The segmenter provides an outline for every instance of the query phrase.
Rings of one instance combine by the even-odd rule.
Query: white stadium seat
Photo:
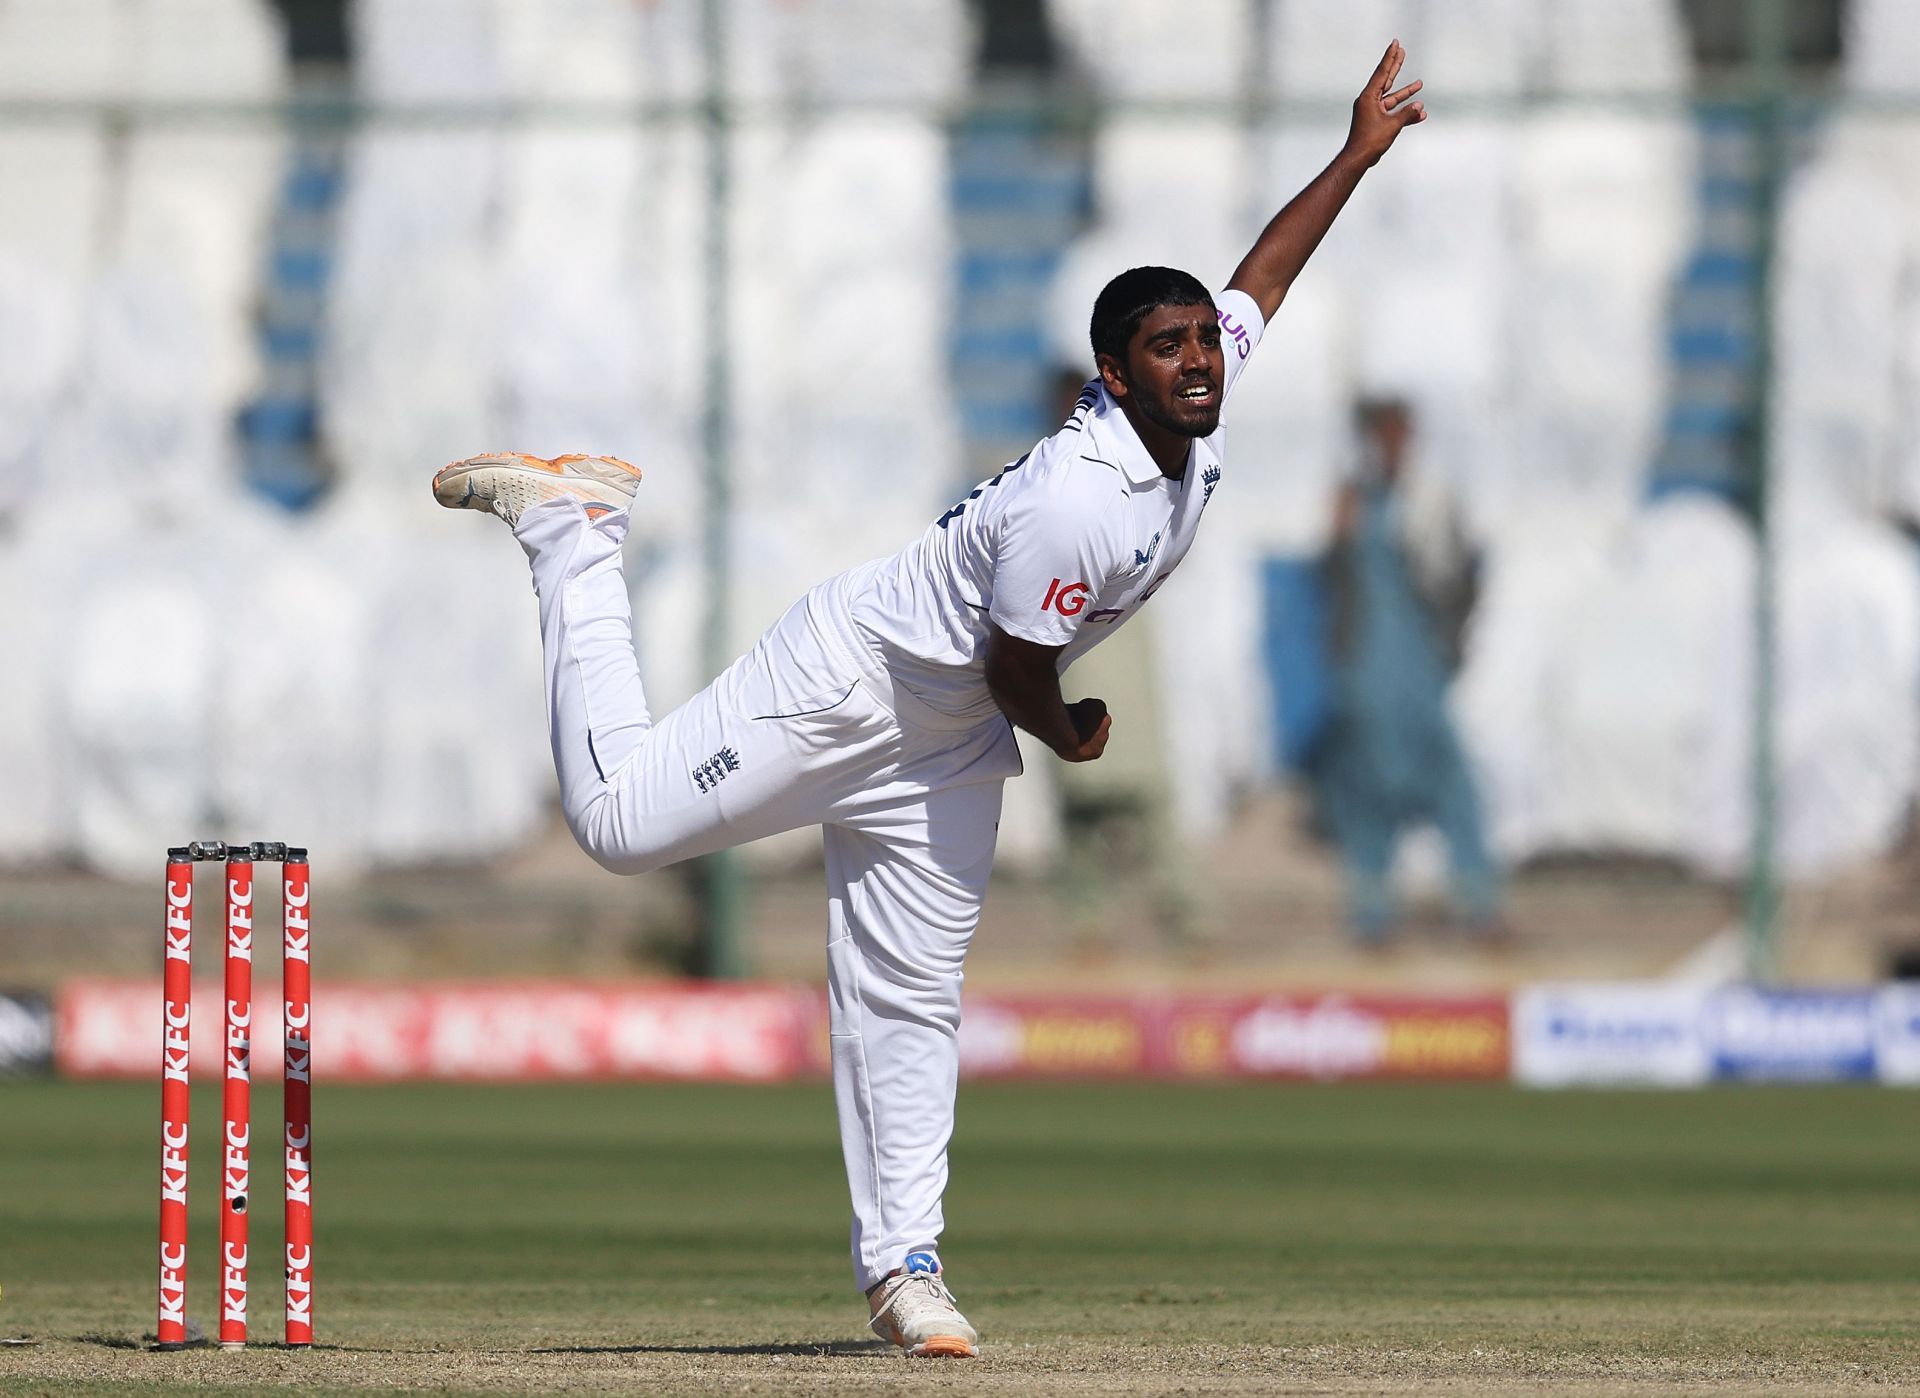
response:
[[[707,347],[728,328],[710,323],[707,297],[706,140],[687,120],[649,127],[640,152],[639,211],[627,230],[628,254],[637,282],[636,318],[643,334],[645,384],[630,454],[647,471],[647,510],[633,524],[635,543],[657,543],[669,537],[684,545],[696,533],[706,456],[703,411]],[[752,381],[736,376],[732,391],[740,397],[753,391]],[[671,348],[660,352],[660,335]]]
[[[44,605],[18,605],[0,609],[0,650],[9,660],[0,670],[0,792],[0,865],[21,866],[54,862],[72,854],[73,828],[71,727],[65,705],[63,664],[72,644],[69,616],[61,609]],[[79,537],[84,527],[94,548],[100,543],[82,514],[63,501],[51,506],[14,505],[0,544],[0,589],[9,597],[33,599],[73,595],[68,590],[82,583],[97,561]]]
[[[1326,112],[1291,113],[1292,120],[1330,119],[1350,104],[1391,37],[1413,44],[1412,36],[1401,31],[1407,17],[1404,0],[1274,0],[1265,34],[1265,95],[1296,103],[1326,103]],[[1422,52],[1417,61],[1424,73],[1427,56]]]
[[[377,103],[479,107],[499,100],[506,92],[507,80],[501,50],[503,15],[516,7],[511,0],[353,0],[349,8],[356,87],[363,97]]]
[[[689,103],[700,99],[706,91],[707,57],[704,13],[705,0],[657,0],[637,7],[641,30],[638,53],[638,80],[643,100],[656,103]]]
[[[821,104],[905,103],[931,113],[960,95],[970,67],[975,36],[966,0],[722,0],[726,20],[726,67],[731,95],[750,104],[779,103]]]
[[[458,34],[444,44],[432,22],[436,7],[364,3],[359,12],[367,89],[382,100],[480,103],[506,97],[544,108],[530,126],[379,127],[358,136],[350,157],[330,307],[323,396],[323,427],[345,474],[369,476],[423,502],[422,465],[507,445],[548,455],[577,450],[629,456],[650,470],[649,498],[685,527],[691,518],[682,507],[696,500],[696,406],[705,341],[698,201],[704,194],[700,146],[684,123],[630,124],[629,104],[673,95],[648,45],[685,6],[635,7],[612,0],[574,0],[558,6],[460,7]],[[447,50],[464,59],[475,79],[466,93],[451,92]]]
[[[1842,47],[1842,73],[1848,88],[1855,92],[1906,95],[1912,92],[1915,72],[1920,72],[1920,12],[1907,0],[1850,0],[1844,9],[1845,29]]]
[[[267,0],[127,0],[124,11],[127,69],[123,92],[136,98],[182,102],[271,102],[286,94],[288,82],[285,36],[274,6]]]
[[[1618,510],[1636,498],[1660,440],[1666,383],[1666,304],[1689,244],[1694,215],[1687,188],[1694,156],[1690,134],[1673,118],[1568,112],[1535,116],[1522,132],[1517,168],[1517,239],[1508,276],[1515,313],[1509,323],[1513,369],[1511,476],[1495,492],[1506,508],[1532,509],[1556,493]]]
[[[63,580],[75,601],[50,699],[62,722],[53,739],[75,848],[90,865],[129,877],[145,873],[164,844],[220,823],[263,838],[299,838],[325,850],[344,876],[363,868],[471,859],[525,840],[545,823],[551,791],[533,599],[502,531],[479,528],[427,532],[370,496],[333,497],[318,520],[292,521],[276,509],[215,493],[160,531],[151,512],[116,503],[85,515],[89,544],[112,540],[108,564],[95,555]],[[34,551],[41,564],[80,557],[68,522],[64,548]],[[0,744],[0,769],[32,778],[31,766]],[[0,702],[14,709],[48,701],[1,686]],[[74,499],[61,497],[60,516],[80,519]]]
[[[155,124],[142,126],[128,141],[121,210],[112,256],[118,264],[175,282],[206,340],[210,357],[208,389],[225,415],[236,413],[259,385],[259,355],[254,310],[267,259],[266,233],[286,151],[281,137],[259,129],[201,129]]]
[[[1920,760],[1920,715],[1912,701],[1920,678],[1920,582],[1911,542],[1880,523],[1837,512],[1818,518],[1809,510],[1782,538],[1780,580],[1781,689],[1780,836],[1782,858],[1788,876],[1817,878],[1894,847],[1910,819],[1914,773]]]
[[[493,376],[498,357],[496,286],[489,246],[491,201],[499,152],[498,139],[487,130],[394,129],[363,132],[351,151],[340,213],[321,369],[321,430],[343,480],[378,481],[398,498],[430,507],[423,473],[451,459],[499,447]]]
[[[1585,262],[1612,274],[1639,279],[1672,271],[1676,256],[1687,247],[1691,230],[1691,179],[1696,152],[1692,137],[1679,125],[1667,119],[1623,117],[1601,112],[1566,111],[1535,117],[1524,126],[1518,164],[1523,235],[1530,254],[1553,262]]]
[[[384,865],[470,860],[513,846],[537,832],[548,817],[554,781],[547,752],[536,605],[515,547],[497,526],[479,518],[445,519],[448,527],[428,530],[369,493],[333,503],[320,524],[320,558],[329,571],[354,575],[371,623],[362,638],[368,660],[363,746],[368,760],[360,832],[367,859]]]
[[[537,644],[522,574],[494,536],[439,515],[425,487],[430,471],[449,459],[491,449],[618,454],[641,464],[648,479],[633,533],[634,572],[654,580],[639,594],[640,648],[657,701],[676,702],[707,678],[698,672],[701,468],[697,406],[707,342],[702,254],[703,147],[685,121],[631,123],[630,105],[697,94],[698,8],[676,0],[639,8],[618,0],[572,0],[558,5],[418,6],[406,1],[359,8],[363,91],[388,104],[524,102],[536,113],[530,124],[377,125],[355,137],[341,213],[323,378],[323,428],[348,488],[325,525],[334,557],[348,551],[352,529],[409,531],[390,548],[413,548],[412,531],[431,529],[434,542],[413,571],[373,570],[377,596],[428,602],[418,633],[393,620],[368,640],[374,665],[387,680],[374,742],[384,757],[366,803],[382,825],[370,859],[447,858],[520,839],[552,791],[538,691]],[[435,713],[460,704],[532,762],[486,772]],[[501,667],[496,647],[520,635],[533,648],[521,667]],[[675,576],[692,580],[691,593],[665,585]]]
[[[10,126],[0,132],[0,195],[11,210],[33,209],[33,218],[10,218],[0,224],[0,250],[39,270],[41,274],[62,283],[76,298],[96,271],[110,208],[112,174],[105,128],[92,118],[76,117]]]
[[[1773,404],[1777,461],[1783,486],[1796,499],[1808,493],[1840,498],[1864,511],[1899,506],[1893,476],[1901,465],[1903,413],[1914,395],[1902,391],[1902,366],[1911,352],[1912,308],[1903,301],[1903,289],[1913,273],[1914,238],[1897,192],[1879,170],[1866,163],[1822,158],[1794,176],[1783,201],[1775,295],[1778,389]]]
[[[266,262],[266,232],[282,174],[287,142],[278,125],[243,108],[276,102],[288,92],[290,80],[282,26],[265,0],[135,0],[124,13],[129,59],[126,94],[138,100],[166,103],[243,104],[242,115],[184,123],[162,117],[138,120],[126,145],[119,225],[109,253],[112,261],[179,280],[211,355],[208,386],[224,416],[236,413],[257,386],[259,372],[255,304]]]
[[[730,341],[735,403],[735,493],[741,537],[764,541],[741,553],[737,639],[749,640],[806,587],[832,571],[894,550],[930,522],[953,488],[958,470],[958,438],[946,360],[951,288],[951,234],[946,217],[945,136],[931,123],[892,116],[840,115],[791,135],[756,126],[735,140],[739,201],[733,226]],[[784,533],[795,546],[782,549],[768,542]]]
[[[503,156],[499,269],[503,324],[511,329],[499,345],[504,440],[543,457],[572,452],[621,455],[633,453],[646,411],[648,367],[659,360],[663,337],[641,317],[640,282],[647,272],[631,243],[641,219],[643,135],[624,127],[596,123],[588,126],[542,127],[508,136]]]
[[[213,770],[212,804],[231,829],[310,845],[344,879],[381,859],[368,824],[374,764],[383,758],[373,743],[388,668],[405,658],[377,655],[372,646],[378,608],[396,604],[369,585],[380,573],[365,539],[349,553],[339,547],[339,534],[308,519],[293,521],[277,514],[228,547],[236,588],[245,591],[249,623],[228,640],[217,697],[221,742]]]
[[[1250,221],[1246,207],[1247,163],[1246,142],[1240,123],[1209,116],[1150,117],[1115,115],[1102,123],[1093,138],[1093,184],[1101,225],[1129,238],[1137,237],[1152,244],[1194,249],[1174,265],[1187,266],[1218,244],[1244,244],[1251,239],[1234,236]],[[1204,275],[1207,269],[1195,266],[1196,275]]]
[[[642,94],[640,55],[646,34],[646,12],[653,7],[622,0],[545,0],[538,4],[503,4],[494,11],[498,58],[505,90],[524,101],[566,105],[629,104]]]
[[[1606,578],[1561,619],[1561,642],[1541,700],[1548,716],[1547,781],[1561,797],[1553,828],[1566,847],[1709,856],[1720,868],[1736,823],[1730,817],[1734,791],[1746,769],[1738,709],[1750,690],[1752,547],[1746,527],[1733,510],[1705,497],[1680,497],[1645,510],[1610,555]]]
[[[1055,30],[1067,49],[1105,94],[1113,98],[1224,103],[1245,95],[1252,80],[1252,7],[1240,0],[1191,0],[1176,6],[1149,0],[1049,0],[1048,9]]]
[[[1266,74],[1273,94],[1292,102],[1322,102],[1341,110],[1351,103],[1392,37],[1407,46],[1410,61],[1403,82],[1419,77],[1442,103],[1451,95],[1470,101],[1521,93],[1532,85],[1543,7],[1530,0],[1275,0],[1266,34]]]
[[[25,505],[27,493],[55,472],[47,457],[48,437],[58,416],[70,411],[84,351],[86,310],[110,203],[108,142],[99,122],[76,116],[0,130],[0,202],[10,209],[33,209],[32,218],[10,218],[0,224],[0,303],[8,333],[0,350],[0,482],[10,499],[0,512],[10,514]]]
[[[181,529],[161,532],[131,521],[114,531],[106,519],[95,519],[88,530],[96,546],[108,536],[114,541],[101,564],[70,581],[68,624],[56,663],[58,701],[69,736],[70,766],[64,774],[76,848],[91,866],[129,877],[149,875],[161,850],[206,822],[220,737],[214,721],[223,663],[222,633],[234,625],[221,606],[219,561],[230,544],[211,549],[209,536]]]
[[[1494,553],[1457,700],[1493,820],[1494,841],[1508,859],[1568,851],[1616,851],[1673,857],[1716,874],[1734,875],[1746,867],[1752,826],[1753,548],[1749,527],[1730,506],[1693,494],[1651,505],[1619,534],[1587,527],[1510,541]],[[1920,739],[1920,716],[1910,699],[1920,678],[1920,577],[1910,550],[1886,527],[1810,510],[1779,539],[1778,853],[1790,876],[1823,877],[1885,849],[1904,821]]]
[[[1561,846],[1569,820],[1551,758],[1556,738],[1549,726],[1557,690],[1552,683],[1567,639],[1568,618],[1606,583],[1614,531],[1579,518],[1498,537],[1484,557],[1465,661],[1451,696],[1461,738],[1472,756],[1490,843],[1504,860],[1520,860]]]
[[[1553,4],[1536,6],[1542,49],[1538,66],[1539,84],[1547,90],[1576,95],[1632,93],[1663,97],[1685,92],[1690,74],[1683,17],[1676,0],[1554,0]]]
[[[55,469],[46,456],[47,437],[80,354],[81,328],[74,287],[46,276],[42,269],[6,251],[0,251],[0,323],[7,326],[7,334],[0,338],[0,517],[10,521],[30,508],[36,489]]]
[[[49,464],[86,462],[95,481],[132,502],[156,505],[226,490],[223,473],[232,465],[229,412],[213,393],[210,344],[185,289],[176,279],[145,269],[124,266],[102,275],[92,288],[84,324],[84,358],[77,386],[54,418],[47,446]]]
[[[1259,653],[1261,630],[1258,554],[1230,530],[1213,531],[1217,518],[1171,580],[1154,597],[1152,651],[1158,661],[1159,710],[1164,728],[1154,737],[1165,744],[1165,769],[1171,774],[1173,819],[1186,839],[1204,839],[1219,832],[1232,814],[1238,797],[1269,775],[1269,759],[1263,736],[1270,707]],[[1242,452],[1236,437],[1229,467],[1238,475],[1285,467],[1283,463],[1261,463]],[[1237,509],[1224,494],[1216,508]]]
[[[1854,510],[1920,519],[1920,296],[1913,291],[1920,262],[1920,171],[1913,160],[1920,124],[1909,112],[1867,108],[1829,112],[1814,157],[1792,175],[1784,195],[1775,294],[1778,383],[1774,420],[1777,471],[1790,501],[1826,509],[1839,500]],[[1920,12],[1902,0],[1855,0],[1846,7],[1840,76],[1846,90],[1870,99],[1909,94],[1920,57]]]
[[[1409,46],[1409,75],[1426,81],[1445,111],[1449,93],[1459,92],[1470,101],[1510,97],[1539,87],[1537,56],[1542,27],[1555,5],[1541,5],[1535,0],[1420,0],[1407,7],[1393,33]],[[1377,30],[1373,47],[1380,47]]]
[[[0,94],[8,98],[82,101],[124,97],[130,41],[125,22],[127,8],[118,0],[13,0],[0,8]]]
[[[1912,158],[1920,125],[1908,111],[1840,109],[1827,116],[1819,150],[1788,184],[1782,220],[1776,302],[1780,380],[1775,419],[1779,466],[1784,482],[1801,496],[1827,500],[1839,495],[1860,509],[1920,519],[1920,311],[1915,272],[1920,265],[1920,172]],[[1870,99],[1908,93],[1920,54],[1920,14],[1897,0],[1857,0],[1847,8],[1841,74],[1846,89]]]

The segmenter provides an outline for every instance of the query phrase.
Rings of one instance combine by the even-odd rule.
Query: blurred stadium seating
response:
[[[1457,499],[1484,571],[1456,702],[1504,856],[1632,853],[1734,876],[1750,852],[1756,546],[1745,503],[1741,375],[1754,350],[1752,134],[1740,109],[1707,100],[1679,0],[1047,0],[1056,67],[983,71],[977,57],[989,9],[954,0],[724,0],[726,207],[711,210],[701,0],[359,0],[348,8],[351,65],[328,78],[294,65],[266,0],[14,0],[0,10],[0,190],[17,216],[0,229],[0,575],[27,604],[0,612],[8,663],[0,680],[0,859],[145,874],[164,841],[204,828],[299,829],[339,867],[480,859],[550,823],[531,602],[503,539],[434,516],[424,483],[435,465],[480,449],[616,452],[650,476],[632,543],[640,650],[663,706],[702,681],[707,357],[716,340],[730,367],[734,640],[743,643],[812,580],[904,542],[955,493],[1051,427],[1053,379],[1087,369],[1086,308],[1105,277],[1131,262],[1176,261],[1221,284],[1258,226],[1338,147],[1352,93],[1389,34],[1406,40],[1437,117],[1358,194],[1258,357],[1233,411],[1236,504],[1166,594],[1151,648],[1177,811],[1191,836],[1219,832],[1240,793],[1278,780],[1262,570],[1324,547],[1357,398],[1403,397],[1418,414],[1420,467]],[[1778,237],[1773,442],[1782,857],[1793,874],[1819,877],[1888,850],[1905,829],[1920,751],[1920,579],[1905,531],[1920,517],[1920,210],[1913,83],[1920,19],[1903,0],[1852,0],[1831,100],[1799,117]],[[1047,849],[1045,801],[1019,805],[1010,843]],[[725,230],[725,282],[708,286],[708,238]]]

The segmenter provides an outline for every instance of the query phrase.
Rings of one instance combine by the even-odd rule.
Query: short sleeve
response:
[[[1072,640],[1112,572],[1115,530],[1111,520],[1123,497],[1115,490],[1090,501],[1082,491],[1028,491],[1003,514],[998,531],[989,619],[1008,634],[1043,646],[1063,646]]]
[[[1258,304],[1246,292],[1231,289],[1220,292],[1214,299],[1221,332],[1221,342],[1225,365],[1225,380],[1222,399],[1231,395],[1234,386],[1264,334],[1265,322]]]

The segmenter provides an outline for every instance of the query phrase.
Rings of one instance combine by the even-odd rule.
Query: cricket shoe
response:
[[[449,464],[436,473],[433,483],[434,497],[445,507],[489,510],[514,527],[527,509],[552,499],[571,498],[580,500],[591,518],[629,506],[642,475],[639,469],[618,458],[568,455],[548,460],[520,453],[501,453],[478,456]]]
[[[909,1255],[903,1270],[883,1281],[869,1296],[873,1314],[869,1325],[876,1335],[902,1348],[909,1357],[944,1358],[976,1358],[978,1333],[959,1311],[945,1284],[936,1255],[920,1250]]]

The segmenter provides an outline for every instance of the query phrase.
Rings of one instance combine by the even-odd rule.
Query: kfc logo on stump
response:
[[[1074,582],[1063,585],[1062,580],[1056,577],[1052,580],[1042,604],[1042,610],[1055,610],[1064,617],[1078,616],[1085,607],[1091,595],[1091,589],[1084,582]]]

